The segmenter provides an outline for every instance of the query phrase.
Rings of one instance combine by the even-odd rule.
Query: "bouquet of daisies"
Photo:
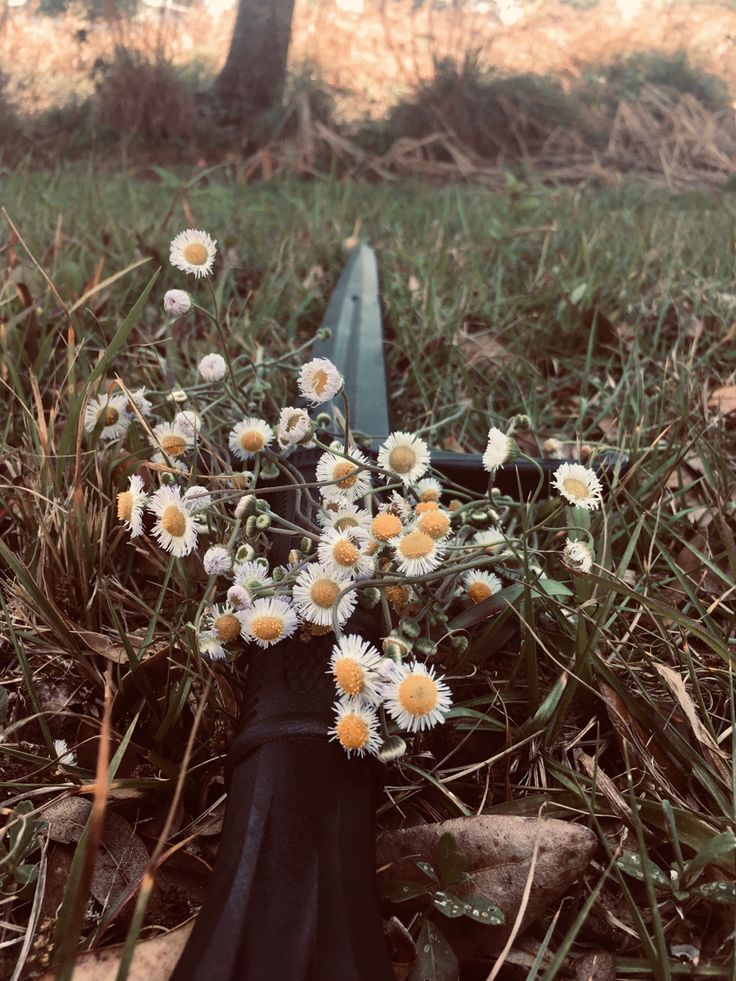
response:
[[[269,649],[300,632],[303,638],[334,634],[329,669],[335,684],[335,720],[328,734],[350,754],[392,757],[403,751],[404,736],[444,723],[453,704],[449,682],[434,666],[443,647],[461,653],[469,645],[466,630],[452,626],[458,612],[478,606],[480,621],[495,608],[488,602],[512,585],[513,558],[530,547],[505,527],[509,509],[493,487],[494,473],[518,452],[512,433],[519,420],[489,430],[483,465],[489,476],[488,493],[480,500],[459,486],[445,486],[432,471],[429,448],[419,433],[393,432],[373,455],[351,432],[349,406],[340,372],[329,360],[317,357],[297,368],[299,353],[270,362],[231,361],[215,304],[214,312],[198,306],[184,290],[170,290],[163,299],[166,312],[180,318],[196,307],[213,320],[222,348],[202,356],[188,390],[174,391],[161,407],[168,418],[158,418],[146,391],[124,388],[88,399],[84,425],[90,437],[108,444],[125,440],[132,429],[138,430],[139,468],[117,495],[117,515],[134,542],[169,553],[172,562],[200,562],[207,583],[190,627],[197,654],[210,661],[233,660],[246,645],[256,645],[267,658]],[[573,517],[562,557],[568,567],[584,574],[592,569],[594,554],[585,516],[601,505],[602,487],[594,471],[578,463],[560,463],[553,482]],[[171,243],[171,264],[209,282],[217,245],[205,232],[187,230]],[[348,629],[357,604],[374,611],[384,637],[380,649]],[[283,406],[274,401],[270,377],[291,372],[303,404]],[[285,488],[299,496],[296,517],[287,518],[272,509],[273,494]],[[273,561],[277,536],[288,536],[293,544],[286,562]],[[343,414],[319,409],[342,398]]]

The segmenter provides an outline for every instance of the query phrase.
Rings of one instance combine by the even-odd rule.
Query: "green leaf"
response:
[[[441,913],[449,918],[457,918],[462,916],[466,913],[465,901],[448,892],[442,891],[437,891],[434,895],[433,900],[433,904]]]
[[[583,281],[574,288],[570,294],[569,298],[571,305],[576,306],[581,301],[587,290],[587,283]]]
[[[573,595],[573,592],[565,583],[549,578],[544,577],[537,580],[534,584],[534,588],[542,591],[552,597],[568,597]]]
[[[648,877],[658,886],[670,887],[670,878],[654,863],[648,859],[643,863],[639,853],[627,852],[617,859],[616,864],[619,869],[629,875],[643,882]]]
[[[416,942],[417,956],[410,975],[408,981],[459,981],[459,965],[456,957],[449,944],[436,925],[430,921],[425,919]]]
[[[480,923],[491,925],[499,925],[504,923],[505,919],[503,911],[494,903],[482,896],[466,897],[463,901],[465,915]]]
[[[429,893],[429,889],[428,885],[418,883],[408,880],[393,880],[384,887],[382,895],[387,901],[397,903],[407,901]]]
[[[450,833],[445,833],[439,840],[435,865],[436,872],[443,886],[447,886],[464,880],[465,876],[466,862],[465,858],[458,848],[455,837]]]
[[[697,891],[703,898],[723,904],[736,904],[736,881],[716,881],[712,882],[704,883],[698,887]]]
[[[417,861],[416,864],[419,869],[429,878],[435,883],[439,883],[439,880],[431,864],[424,861]]]
[[[733,831],[729,830],[717,835],[701,849],[697,853],[684,867],[684,877],[689,878],[707,866],[716,862],[736,849],[736,836]]]

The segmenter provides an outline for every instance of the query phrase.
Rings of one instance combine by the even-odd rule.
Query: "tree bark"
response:
[[[225,65],[213,84],[211,94],[220,108],[224,120],[230,123],[248,123],[261,113],[275,105],[283,94],[294,4],[294,0],[240,0],[230,48]]]

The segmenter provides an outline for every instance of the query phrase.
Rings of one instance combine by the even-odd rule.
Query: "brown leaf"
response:
[[[547,906],[559,899],[587,867],[597,847],[597,838],[589,829],[568,821],[501,816],[482,815],[414,827],[384,834],[378,838],[377,852],[379,888],[394,878],[426,882],[416,865],[417,860],[434,862],[439,840],[447,832],[455,836],[459,848],[466,858],[471,882],[451,887],[450,892],[459,896],[481,895],[498,905],[505,913],[505,924],[498,926],[476,923],[464,917],[443,922],[442,929],[460,959],[482,958],[501,948],[509,935],[519,910],[530,870],[532,853],[539,835],[539,848],[530,897],[523,919],[522,929],[538,918]]]
[[[511,359],[512,355],[503,345],[488,333],[469,334],[464,331],[456,335],[453,342],[460,352],[467,367],[471,368],[481,364],[492,362],[497,363],[506,363]]]
[[[41,818],[48,823],[48,836],[54,841],[69,844],[78,841],[86,823],[91,809],[91,804],[87,801],[75,796],[54,800],[41,811]]]
[[[139,941],[135,947],[130,970],[127,976],[128,981],[168,981],[190,934],[194,920],[188,922],[162,935]],[[117,975],[123,949],[122,945],[83,952],[77,956],[71,981],[115,981]],[[56,971],[49,971],[41,977],[40,981],[55,981]]]
[[[616,981],[616,959],[609,951],[589,952],[576,960],[574,966],[575,972],[573,981]]]
[[[708,401],[708,405],[716,410],[719,414],[726,415],[736,411],[736,385],[728,385],[716,389],[711,395]]]

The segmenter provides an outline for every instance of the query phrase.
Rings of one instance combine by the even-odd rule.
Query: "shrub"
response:
[[[180,73],[162,57],[150,58],[141,52],[118,48],[111,62],[98,64],[96,68],[97,84],[94,112],[94,120],[102,135],[107,130],[114,129],[138,141],[154,146],[166,141],[173,140],[190,143],[197,128],[198,116],[193,90]]]
[[[485,158],[518,157],[540,150],[554,130],[592,132],[585,109],[578,99],[566,94],[559,81],[551,77],[530,74],[504,75],[482,68],[476,55],[467,55],[461,65],[449,58],[437,60],[433,79],[419,87],[410,98],[401,102],[391,110],[385,123],[365,127],[360,138],[363,145],[375,150],[384,149],[398,137],[423,138],[439,131],[453,133],[462,144]]]

